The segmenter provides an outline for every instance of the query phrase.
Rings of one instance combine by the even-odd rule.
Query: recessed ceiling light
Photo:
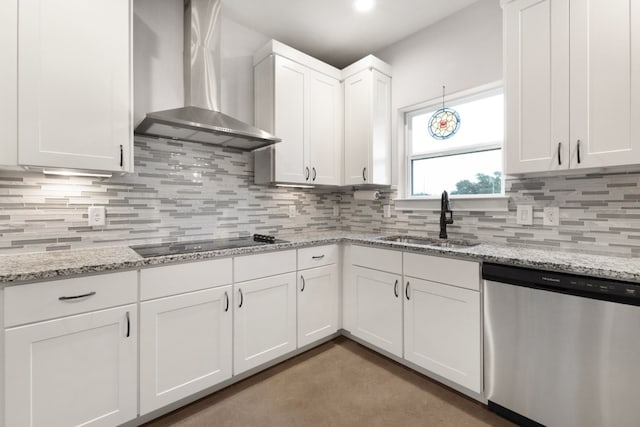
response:
[[[353,4],[354,9],[357,11],[362,13],[371,11],[374,8],[375,4],[375,0],[355,0]]]

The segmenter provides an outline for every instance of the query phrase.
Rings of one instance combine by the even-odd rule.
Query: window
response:
[[[406,112],[405,117],[408,179],[408,195],[413,198],[426,197],[438,197],[445,190],[452,195],[503,195],[502,152],[504,121],[504,100],[502,88],[488,90],[479,90],[472,94],[450,99],[445,102],[445,106],[459,112],[460,125],[456,133],[447,139],[437,139],[431,136],[428,129],[432,114],[442,107],[442,100],[437,100],[422,108]]]

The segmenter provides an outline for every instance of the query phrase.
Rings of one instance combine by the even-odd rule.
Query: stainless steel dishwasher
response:
[[[522,425],[562,427],[627,427],[640,427],[640,284],[486,263],[483,264],[485,328],[485,390],[490,409]]]

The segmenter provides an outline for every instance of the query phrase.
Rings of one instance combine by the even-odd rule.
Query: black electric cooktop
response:
[[[200,252],[228,249],[268,245],[278,243],[285,243],[288,241],[277,239],[274,236],[255,234],[250,237],[231,238],[178,242],[144,245],[130,246],[134,251],[144,258]]]

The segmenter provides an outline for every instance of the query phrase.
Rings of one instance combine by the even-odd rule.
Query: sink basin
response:
[[[377,240],[392,242],[427,246],[445,248],[462,248],[475,246],[479,244],[478,242],[474,242],[462,240],[446,240],[415,236],[389,236],[380,238]]]

